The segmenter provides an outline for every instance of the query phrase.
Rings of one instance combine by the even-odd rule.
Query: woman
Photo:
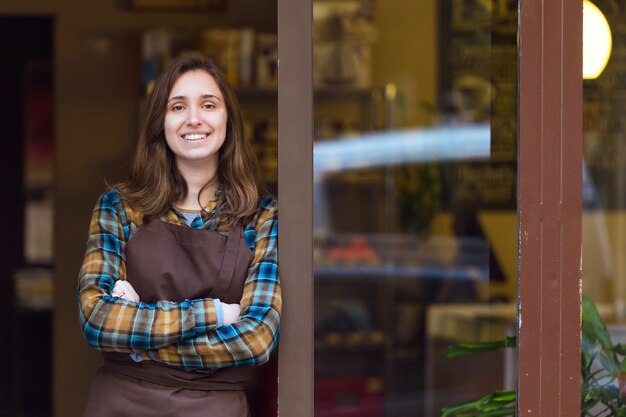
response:
[[[281,295],[277,263],[277,203],[272,197],[260,197],[256,162],[245,139],[237,102],[221,71],[207,58],[192,56],[177,61],[159,77],[149,98],[147,118],[137,145],[132,175],[126,183],[107,190],[95,206],[79,283],[79,313],[82,332],[89,345],[103,352],[105,362],[94,377],[85,414],[90,417],[119,416],[165,416],[242,417],[248,415],[248,406],[242,390],[252,366],[266,362],[277,341],[281,307]]]

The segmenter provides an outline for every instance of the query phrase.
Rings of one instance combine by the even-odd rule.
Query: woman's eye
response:
[[[183,106],[181,105],[176,105],[172,106],[171,110],[174,111],[179,111],[183,110]]]
[[[215,105],[211,103],[206,103],[202,106],[204,107],[202,108],[211,109],[215,108]]]

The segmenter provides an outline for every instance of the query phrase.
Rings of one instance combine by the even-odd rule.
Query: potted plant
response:
[[[582,324],[581,369],[581,416],[596,417],[626,417],[626,345],[613,342],[605,324],[601,318],[595,305],[589,298],[584,296],[582,302],[583,317]],[[516,407],[517,393],[513,391],[494,391],[480,398],[454,406],[442,408],[441,417],[487,417],[516,416]],[[462,356],[481,351],[516,347],[516,337],[508,337],[501,341],[477,343],[465,343],[449,346],[443,354],[448,357]]]

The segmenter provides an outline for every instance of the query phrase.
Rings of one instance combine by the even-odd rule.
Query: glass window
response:
[[[598,398],[592,398],[588,405],[593,415],[618,415],[617,410],[623,410],[626,405],[626,380],[613,366],[621,367],[625,356],[608,349],[614,345],[626,342],[626,266],[624,254],[626,247],[626,126],[623,120],[623,114],[626,102],[626,89],[624,60],[626,45],[623,39],[621,26],[626,6],[624,1],[585,1],[583,3],[584,26],[583,67],[583,212],[582,222],[583,294],[587,298],[583,303],[583,356],[582,383],[583,396],[595,389],[603,394]],[[601,320],[607,323],[608,333],[603,346],[596,341],[590,325],[595,321]],[[600,316],[593,315],[594,305]],[[591,357],[597,351],[601,356]]]
[[[485,2],[476,0],[419,1],[397,0],[378,2],[373,0],[314,1],[314,35],[315,141],[314,146],[315,416],[439,416],[442,407],[458,404],[497,389],[515,388],[515,355],[513,351],[484,352],[472,357],[445,358],[441,352],[454,343],[493,341],[515,333],[517,226],[517,1],[506,0]]]

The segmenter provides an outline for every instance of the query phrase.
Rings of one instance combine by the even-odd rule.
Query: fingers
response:
[[[111,293],[112,296],[117,297],[122,297],[124,294],[124,288],[123,290],[121,283],[124,281],[118,280],[115,284],[113,289]]]
[[[232,304],[229,304],[229,305],[234,313],[235,315],[235,320],[239,318],[240,313],[241,309],[240,304],[236,303]]]
[[[236,322],[239,318],[241,308],[239,304],[233,304],[221,303],[223,311],[224,325],[232,324]]]
[[[124,285],[126,295],[130,297],[129,301],[138,302],[140,301],[140,297],[132,286],[128,281],[122,281],[122,285]]]
[[[139,302],[140,300],[139,296],[132,286],[128,281],[122,280],[118,280],[115,284],[112,294],[113,296],[121,298],[127,301],[135,302]]]

